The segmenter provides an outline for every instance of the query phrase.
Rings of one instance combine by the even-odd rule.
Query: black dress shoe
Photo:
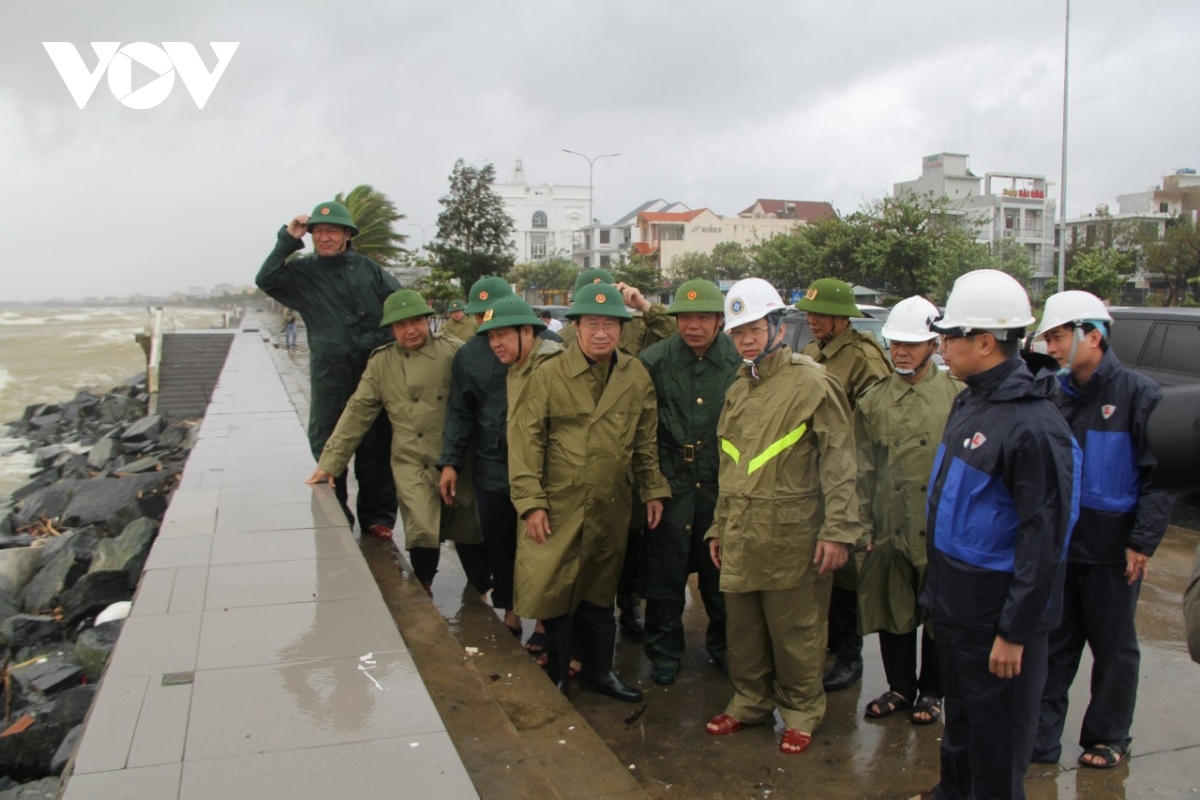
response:
[[[823,687],[826,692],[831,692],[843,690],[861,680],[863,673],[863,663],[859,661],[851,663],[837,661],[825,674],[823,680]]]

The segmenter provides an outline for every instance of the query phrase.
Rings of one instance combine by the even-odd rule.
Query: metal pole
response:
[[[1068,88],[1069,64],[1070,0],[1065,0],[1066,6],[1064,52],[1063,104],[1062,115],[1062,145],[1061,168],[1059,254],[1058,275],[1058,292],[1065,290],[1065,280],[1067,245],[1066,209],[1067,187],[1067,148],[1068,126]]]
[[[425,232],[427,228],[436,226],[433,224],[423,226],[413,223],[406,223],[406,225],[412,227],[416,227],[421,230],[422,236],[422,250],[426,245],[426,236]]]
[[[563,152],[580,156],[586,159],[589,165],[589,217],[587,222],[587,226],[590,230],[594,224],[593,189],[593,170],[595,161],[599,160],[606,157],[617,157],[621,155],[620,153],[604,154],[590,157],[582,153],[563,148]],[[595,242],[589,242],[590,245]]]

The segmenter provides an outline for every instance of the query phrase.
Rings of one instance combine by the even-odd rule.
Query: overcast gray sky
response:
[[[1023,171],[1059,179],[1063,32],[1063,0],[891,0],[578,2],[531,0],[272,2],[105,0],[0,0],[0,214],[9,235],[0,300],[176,291],[194,285],[251,282],[281,223],[338,192],[365,182],[388,194],[413,224],[434,223],[454,160],[494,163],[503,181],[522,157],[529,182],[587,183],[587,164],[560,149],[623,154],[596,164],[595,215],[608,222],[647,199],[661,197],[733,215],[759,197],[830,201],[843,213],[919,174],[922,156],[944,150],[970,153],[973,171]],[[1200,6],[1195,0],[1073,0],[1068,211],[1073,216],[1121,193],[1144,190],[1176,167],[1200,166],[1194,58]],[[210,70],[217,63],[208,41],[241,42],[204,109],[198,109],[179,79],[162,105],[141,111],[122,106],[102,79],[84,110],[78,109],[43,46],[44,41],[70,41],[93,69],[92,41],[192,42]],[[154,75],[134,65],[134,89]],[[421,232],[401,227],[418,245]]]

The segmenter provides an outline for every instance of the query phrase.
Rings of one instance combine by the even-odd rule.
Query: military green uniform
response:
[[[643,593],[647,601],[645,654],[657,665],[679,666],[685,644],[682,616],[688,575],[697,571],[701,597],[709,620],[706,638],[707,651],[718,664],[725,665],[725,608],[719,585],[720,578],[703,537],[712,524],[718,491],[719,448],[715,431],[727,389],[734,382],[742,362],[730,337],[720,333],[703,356],[697,356],[679,334],[657,343],[643,352],[641,358],[653,379],[658,402],[658,440],[660,468],[671,485],[672,498],[665,506],[662,524],[645,538]]]
[[[418,350],[409,350],[397,342],[373,352],[356,393],[351,397],[321,457],[318,468],[335,475],[348,461],[355,445],[382,408],[386,410],[392,426],[391,462],[406,539],[406,549],[437,548],[443,538],[470,545],[483,541],[477,525],[472,486],[468,480],[459,480],[454,508],[446,510],[438,490],[440,475],[438,466],[450,387],[452,359],[462,342],[434,332]]]
[[[863,559],[859,576],[858,599],[860,629],[863,634],[879,631],[901,634],[917,630],[923,616],[916,600],[923,589],[926,563],[926,494],[934,457],[954,400],[963,385],[931,364],[922,378],[912,386],[896,374],[874,386],[861,396],[855,413],[859,476],[858,483],[859,513],[865,529],[873,534],[873,548]]]
[[[617,351],[614,363],[590,363],[577,345],[533,370],[517,398],[510,398],[508,430],[510,493],[520,519],[516,568],[515,609],[521,616],[542,619],[568,614],[584,601],[600,607],[611,607],[625,553],[634,488],[645,501],[670,497],[670,490],[659,469],[656,437],[657,415],[652,381],[640,361]],[[525,534],[524,516],[536,509],[548,510],[551,535],[542,546]]]
[[[308,436],[314,459],[318,460],[349,398],[354,393],[373,350],[394,340],[388,330],[379,328],[384,301],[401,286],[372,260],[350,249],[329,258],[312,253],[287,260],[289,256],[304,247],[304,242],[288,233],[286,226],[279,230],[276,244],[256,276],[256,285],[271,297],[300,313],[306,323],[311,391]],[[361,528],[376,524],[395,526],[396,495],[388,468],[388,451],[391,435],[383,415],[363,437],[356,454],[355,471],[359,486],[357,507]],[[336,492],[348,518],[352,517],[346,503],[346,480],[339,479]]]
[[[821,575],[813,561],[818,540],[852,545],[860,535],[855,493],[856,468],[851,413],[843,390],[824,370],[784,347],[757,365],[758,381],[744,365],[726,396],[718,427],[722,451],[719,478],[720,489],[713,528],[706,537],[720,539],[722,564],[720,586],[726,598],[729,671],[735,694],[724,712],[747,725],[768,722],[777,707],[788,728],[811,733],[824,718],[825,698],[821,680],[825,654],[826,619],[832,583],[830,574]]]
[[[863,391],[889,375],[893,370],[884,352],[872,335],[855,330],[852,324],[824,344],[813,340],[801,352],[826,368],[828,372],[839,380],[853,409]]]
[[[464,316],[462,320],[457,321],[449,317],[444,320],[439,328],[439,332],[452,336],[464,342],[468,342],[475,335],[477,328],[477,324],[475,320],[469,316]]]

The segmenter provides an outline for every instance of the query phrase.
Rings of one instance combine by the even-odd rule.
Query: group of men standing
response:
[[[944,721],[941,781],[928,797],[1020,797],[1029,760],[1058,760],[1069,688],[1085,641],[1096,653],[1092,698],[1081,739],[1084,766],[1110,767],[1127,757],[1138,664],[1133,614],[1144,566],[1165,531],[1171,501],[1151,484],[1145,423],[1160,395],[1154,385],[1122,367],[1106,344],[1110,318],[1099,300],[1071,291],[1050,299],[1038,333],[1052,357],[1028,366],[1017,348],[1034,319],[1024,288],[1004,273],[984,269],[959,278],[943,312],[919,296],[897,303],[884,328],[891,356],[849,322],[860,314],[846,283],[817,280],[800,302],[815,340],[800,354],[785,345],[784,303],[770,283],[752,277],[735,283],[725,296],[711,281],[687,281],[665,309],[598,269],[581,273],[560,339],[500,278],[483,278],[437,333],[429,329],[430,305],[349,247],[354,225],[344,207],[328,202],[286,226],[257,279],[264,291],[302,313],[309,328],[313,393],[310,439],[319,467],[309,482],[331,481],[345,505],[345,466],[354,455],[363,532],[390,539],[398,504],[413,570],[429,591],[441,541],[452,538],[472,585],[491,599],[517,638],[522,617],[536,619],[550,679],[569,693],[573,655],[580,658],[580,687],[633,703],[643,695],[613,672],[617,605],[627,625],[639,592],[645,599],[644,646],[656,685],[675,683],[685,647],[682,618],[687,580],[694,571],[709,620],[704,643],[713,663],[728,674],[734,696],[706,730],[720,736],[783,717],[782,753],[804,753],[825,713],[825,694],[862,678],[862,634],[877,632],[889,690],[866,707],[868,718],[908,711],[917,725]],[[390,423],[390,471],[367,443]],[[315,254],[286,260],[312,232]],[[385,498],[380,472],[395,476]]]

